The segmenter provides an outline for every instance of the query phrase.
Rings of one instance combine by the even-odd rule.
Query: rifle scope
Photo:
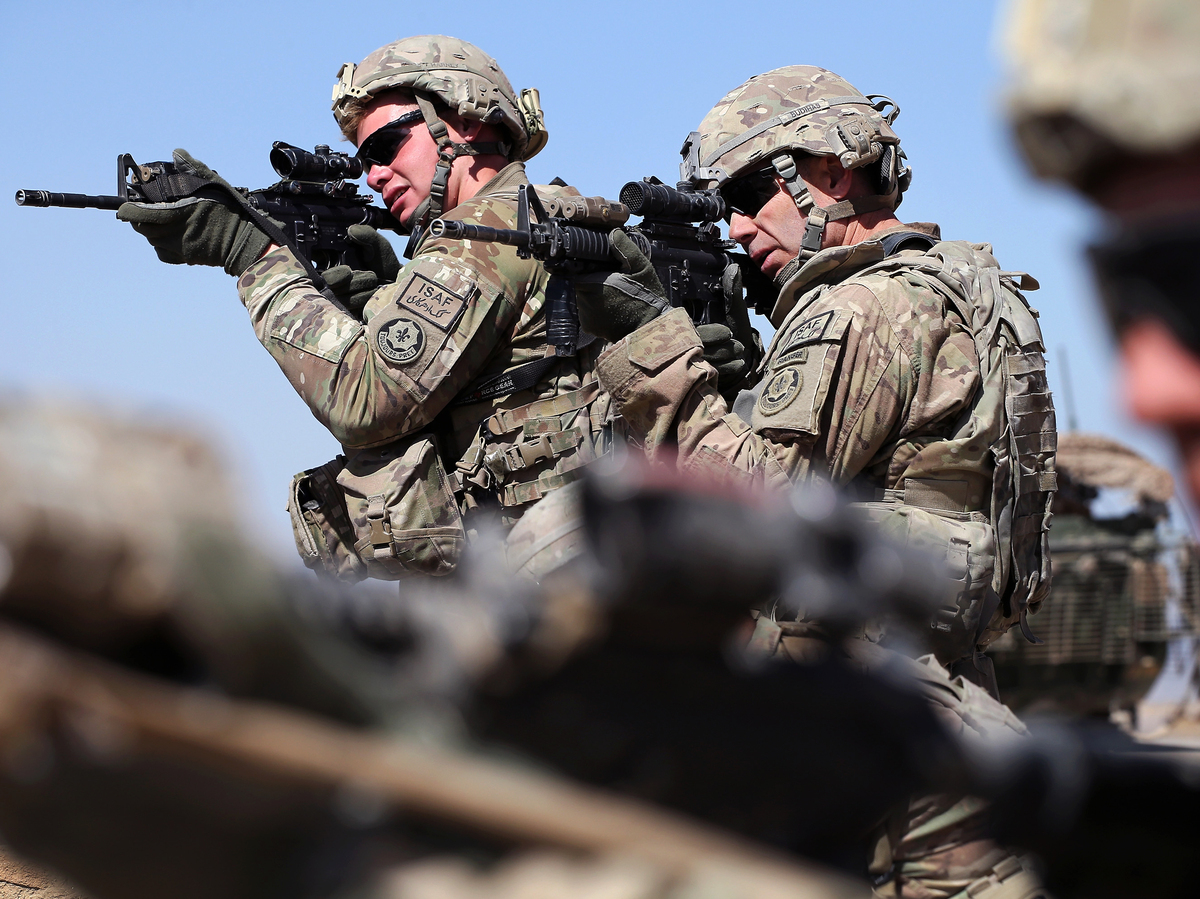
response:
[[[357,179],[364,173],[361,160],[348,154],[332,152],[328,145],[318,145],[313,153],[278,140],[272,146],[270,161],[276,172],[283,178],[311,182],[325,182],[346,179]]]
[[[714,222],[723,218],[725,213],[725,202],[716,190],[698,191],[694,190],[682,191],[660,183],[643,180],[628,182],[621,188],[619,199],[634,215],[673,218],[688,222],[709,221]]]

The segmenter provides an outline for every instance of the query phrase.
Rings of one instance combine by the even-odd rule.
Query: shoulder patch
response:
[[[401,311],[413,313],[440,330],[449,331],[458,322],[474,290],[474,283],[465,279],[452,270],[443,270],[448,276],[442,282],[415,271],[396,298],[396,305]]]
[[[378,332],[376,340],[379,351],[386,359],[398,364],[410,363],[420,355],[425,343],[425,335],[419,324],[414,319],[398,318],[385,323]]]
[[[758,402],[758,407],[766,414],[771,415],[786,407],[798,394],[804,383],[803,373],[798,367],[788,367],[777,372],[765,383]]]
[[[794,330],[788,344],[788,349],[819,341],[824,335],[835,315],[834,311],[830,310],[807,319],[798,325]]]
[[[849,316],[836,310],[830,310],[814,316],[803,321],[784,337],[775,364],[779,366],[795,363],[802,364],[807,361],[810,345],[825,341],[839,341],[845,332],[849,322]]]

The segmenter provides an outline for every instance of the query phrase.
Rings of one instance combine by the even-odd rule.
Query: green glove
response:
[[[348,227],[347,237],[357,247],[360,269],[346,265],[335,266],[322,273],[327,285],[333,292],[340,303],[352,314],[361,317],[366,303],[381,285],[394,282],[402,267],[390,242],[374,228],[361,223]]]
[[[726,303],[725,322],[697,326],[697,331],[704,346],[704,359],[718,371],[718,391],[731,400],[740,389],[753,387],[753,376],[763,355],[761,339],[751,324],[742,283],[741,270],[736,264],[730,264],[722,275],[722,287]]]
[[[167,263],[220,266],[229,274],[240,275],[263,254],[272,242],[271,238],[246,218],[222,190],[204,187],[205,196],[197,195],[172,203],[123,203],[117,211],[117,217],[132,224],[135,230],[147,238],[161,260]],[[173,153],[177,170],[234,190],[213,171],[180,148]]]
[[[744,379],[750,366],[745,345],[735,338],[730,328],[724,324],[698,324],[695,329],[703,344],[704,360],[716,369],[718,377],[717,385],[718,391],[724,394],[741,383]]]
[[[580,325],[583,330],[614,343],[655,318],[669,307],[661,284],[649,260],[623,230],[615,229],[609,235],[613,251],[621,262],[621,272],[587,274],[574,279]]]

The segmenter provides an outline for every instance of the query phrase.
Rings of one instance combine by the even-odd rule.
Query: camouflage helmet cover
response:
[[[1008,106],[1019,144],[1030,164],[1039,175],[1063,180],[1087,190],[1106,162],[1116,156],[1172,154],[1200,143],[1200,4],[1193,0],[1019,0],[1011,12],[1005,42],[1012,69]]]
[[[400,88],[432,96],[463,117],[502,126],[514,140],[510,159],[527,160],[541,150],[548,138],[536,89],[525,89],[518,95],[495,60],[475,45],[459,39],[442,35],[424,35],[401,39],[376,50],[356,65],[347,62],[338,72],[339,80],[333,91],[333,112],[340,126],[344,124],[351,100],[364,100],[383,91]]]
[[[820,156],[835,156],[847,170],[878,161],[889,146],[898,148],[899,139],[890,126],[900,109],[888,98],[881,95],[864,95],[836,74],[822,68],[798,65],[784,67],[756,76],[728,93],[705,117],[683,148],[682,177],[700,187],[714,187],[757,168],[784,152],[798,152]]]

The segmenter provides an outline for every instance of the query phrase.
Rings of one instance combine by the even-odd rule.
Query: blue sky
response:
[[[895,125],[916,174],[900,218],[940,222],[946,237],[991,242],[1003,266],[1036,274],[1043,289],[1030,297],[1040,311],[1062,428],[1067,426],[1062,357],[1069,357],[1075,417],[1081,428],[1117,436],[1169,464],[1165,442],[1131,424],[1116,407],[1112,348],[1091,298],[1079,248],[1097,224],[1073,196],[1031,181],[1017,161],[1002,120],[996,6],[983,0],[764,4],[689,2],[570,4],[542,2],[356,3],[61,3],[0,5],[0,58],[6,86],[0,100],[6,135],[0,146],[0,230],[7,287],[0,379],[9,395],[60,395],[183,423],[220,445],[241,487],[247,515],[268,545],[290,553],[290,531],[283,508],[290,475],[330,459],[339,448],[307,410],[254,337],[231,278],[216,269],[162,265],[142,238],[105,211],[19,209],[8,199],[18,187],[112,194],[117,154],[129,151],[140,161],[169,159],[172,148],[185,147],[239,186],[263,187],[275,179],[266,157],[274,139],[306,146],[339,141],[328,103],[337,68],[400,36],[444,32],[475,42],[496,57],[516,87],[539,87],[550,135],[548,147],[528,166],[534,182],[560,176],[587,193],[614,196],[625,181],[652,174],[674,183],[682,140],[726,91],[759,72],[790,63],[817,64],[836,71],[865,92],[889,94],[903,110]]]

